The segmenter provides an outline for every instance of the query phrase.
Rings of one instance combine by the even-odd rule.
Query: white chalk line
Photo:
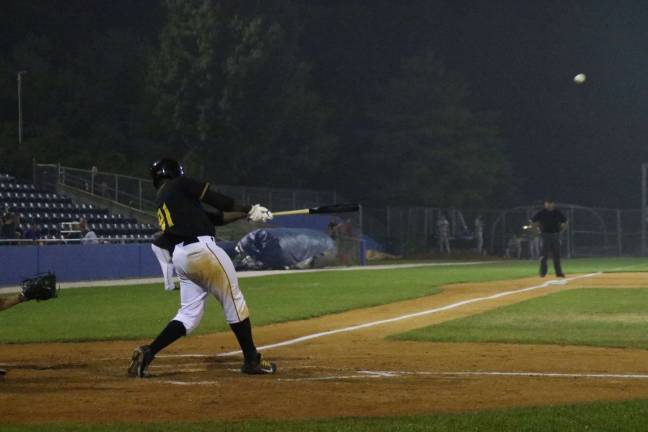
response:
[[[550,372],[525,372],[503,371],[383,371],[359,370],[357,373],[314,377],[288,378],[276,378],[280,382],[298,382],[371,379],[386,379],[416,377],[510,377],[529,378],[584,379],[615,380],[648,380],[648,374],[642,373],[572,373]],[[173,385],[187,386],[200,385],[220,385],[220,381],[195,381],[165,380],[160,382]]]
[[[170,354],[164,355],[160,354],[162,355],[157,355],[154,357],[158,359],[161,358],[197,358],[214,357],[206,354]]]
[[[205,385],[219,385],[221,384],[217,381],[182,381],[170,380],[167,380],[163,381],[155,381],[167,384],[184,386]]]
[[[292,378],[278,378],[277,381],[292,382],[341,380],[348,379],[380,379],[403,378],[415,376],[440,377],[511,377],[534,378],[552,378],[583,379],[648,380],[648,374],[634,373],[571,373],[549,372],[518,372],[496,371],[376,371],[362,370],[354,374],[324,376],[314,377]]]
[[[553,285],[561,285],[571,281],[598,276],[602,274],[601,271],[559,280],[550,280],[539,285],[513,290],[506,291],[487,296],[478,297],[447,305],[414,313],[402,315],[395,317],[342,328],[303,336],[296,338],[280,342],[259,347],[257,349],[261,351],[285,346],[294,345],[303,342],[335,334],[350,332],[409,319],[437,313],[484,301],[492,300],[512,295],[531,291],[547,287]],[[238,350],[229,352],[217,354],[217,357],[222,357],[240,355],[242,351]]]

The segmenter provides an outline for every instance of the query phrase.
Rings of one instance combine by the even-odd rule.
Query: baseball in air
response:
[[[586,80],[586,75],[582,73],[578,73],[573,79],[576,84],[583,84]]]

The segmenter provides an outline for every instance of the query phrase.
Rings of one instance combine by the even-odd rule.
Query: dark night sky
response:
[[[316,79],[348,87],[347,97],[351,99],[364,90],[362,82],[369,76],[388,78],[401,58],[429,47],[436,49],[444,58],[449,69],[461,73],[469,83],[473,105],[481,110],[496,112],[511,157],[519,201],[538,200],[549,194],[559,201],[611,207],[637,207],[639,200],[640,162],[647,159],[648,128],[643,120],[648,110],[648,3],[639,1],[487,1],[398,1],[348,2],[318,23],[327,37],[315,41],[310,48],[321,61],[315,63]],[[587,73],[587,82],[579,87],[571,80],[579,72]]]
[[[481,105],[500,112],[505,132],[510,143],[516,175],[526,196],[553,194],[558,199],[602,205],[638,205],[639,163],[646,158],[647,130],[643,120],[648,109],[646,89],[648,66],[648,4],[644,2],[612,2],[608,1],[568,2],[538,2],[508,2],[502,6],[468,6],[462,9],[459,55],[447,54],[467,76]],[[570,80],[578,72],[585,72],[589,79],[579,87]],[[560,179],[560,185],[547,186],[547,179]]]
[[[432,0],[293,0],[302,10],[302,54],[312,65],[313,82],[323,97],[342,100],[338,105],[349,111],[342,114],[352,129],[363,121],[358,100],[368,101],[377,88],[395,75],[402,59],[434,48],[445,61],[447,68],[464,76],[471,90],[471,103],[474,108],[495,113],[512,164],[517,192],[516,202],[536,201],[549,194],[559,201],[601,206],[637,207],[639,203],[640,163],[648,160],[648,126],[645,120],[648,107],[648,1],[577,0],[503,1]],[[85,1],[60,2],[60,21],[66,21],[65,9],[87,12],[98,20],[87,25],[122,25],[152,35],[160,26],[161,1]],[[49,21],[58,21],[46,13],[37,18],[38,9],[52,10],[51,2],[8,0],[4,8],[4,32],[0,30],[0,43],[8,52],[14,42],[27,33],[43,31]],[[571,79],[579,72],[587,73],[587,82],[579,87]],[[74,28],[65,28],[66,37],[74,37]]]

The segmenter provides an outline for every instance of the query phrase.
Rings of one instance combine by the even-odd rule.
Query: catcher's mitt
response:
[[[38,275],[32,278],[29,278],[22,281],[22,295],[25,301],[32,300],[46,300],[57,296],[56,277],[54,273],[45,273],[47,274]]]

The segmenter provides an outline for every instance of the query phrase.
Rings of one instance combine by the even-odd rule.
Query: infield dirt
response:
[[[648,398],[648,352],[643,350],[541,345],[430,343],[385,340],[386,336],[473,314],[555,292],[582,287],[648,287],[648,276],[640,273],[604,274],[499,298],[477,302],[445,311],[348,332],[334,334],[266,351],[265,356],[278,362],[279,373],[273,376],[244,376],[239,373],[240,357],[217,357],[216,354],[237,349],[233,334],[223,333],[187,337],[165,350],[152,366],[150,379],[126,378],[126,371],[133,348],[148,341],[6,345],[0,346],[0,366],[10,370],[0,381],[0,418],[19,423],[60,422],[134,422],[315,418],[349,416],[380,416],[469,411],[493,408],[556,404],[591,401]],[[312,334],[400,316],[506,291],[538,285],[544,281],[536,277],[514,281],[449,285],[437,295],[307,320],[255,328],[256,343],[260,346]],[[590,374],[633,374],[637,376],[594,376]],[[573,374],[568,376],[546,376],[547,373]],[[534,373],[530,377],[512,373]]]

